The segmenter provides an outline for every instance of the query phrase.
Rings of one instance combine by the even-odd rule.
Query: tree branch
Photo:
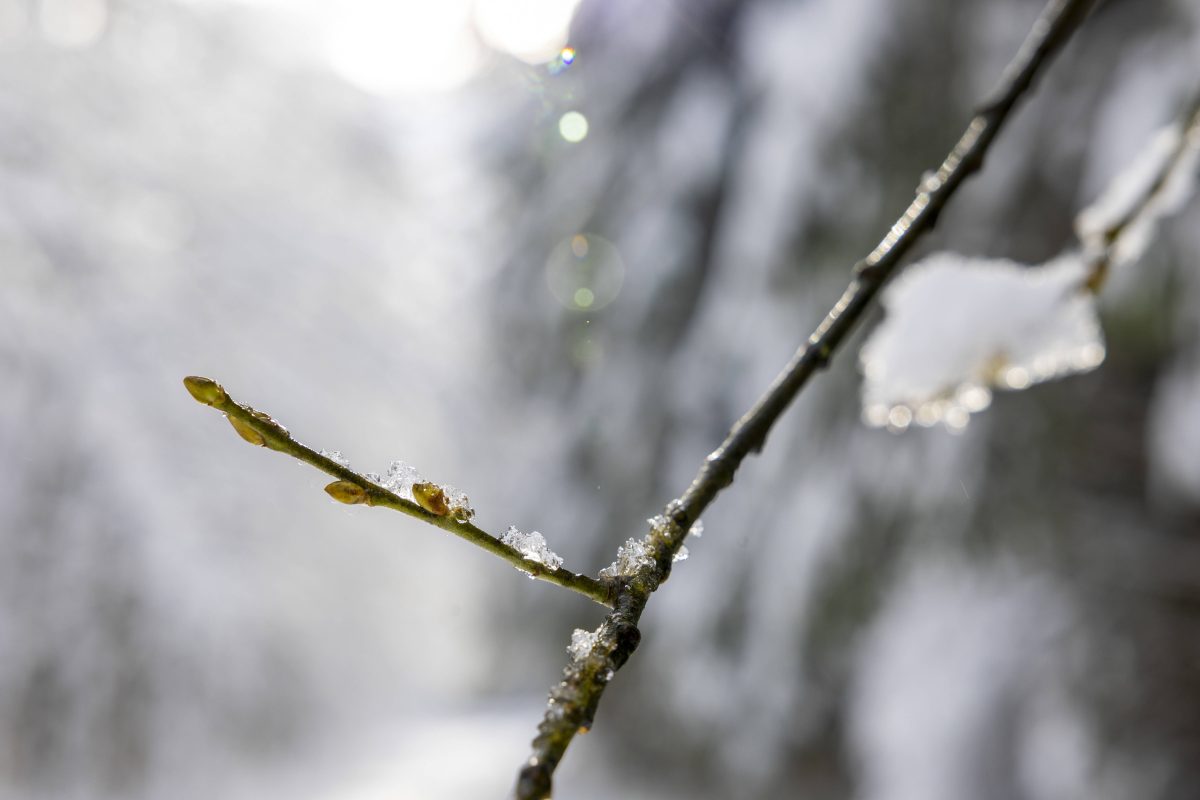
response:
[[[503,559],[530,576],[570,589],[610,608],[614,607],[614,588],[588,576],[573,573],[563,568],[553,569],[539,562],[527,559],[518,550],[463,519],[456,518],[445,505],[431,504],[432,510],[393,493],[331,459],[296,441],[286,429],[268,415],[234,401],[220,384],[208,378],[192,376],[184,379],[185,386],[197,401],[224,413],[240,436],[248,442],[287,454],[338,479],[325,489],[335,499],[344,503],[386,507],[408,515],[449,532]]]
[[[732,428],[724,442],[707,459],[684,494],[667,505],[664,516],[655,519],[645,540],[652,562],[617,580],[615,607],[596,632],[590,651],[568,664],[562,681],[551,689],[548,708],[532,745],[532,754],[519,774],[516,792],[519,800],[541,800],[550,796],[553,773],[577,731],[589,729],[601,697],[611,677],[625,663],[641,639],[637,624],[651,593],[668,578],[674,558],[693,523],[722,490],[731,484],[738,468],[749,454],[761,450],[773,425],[818,368],[824,367],[917,239],[933,228],[939,213],[967,176],[980,168],[987,151],[1018,99],[1029,89],[1039,71],[1064,44],[1090,11],[1096,0],[1051,0],[1042,12],[990,98],[984,102],[938,170],[924,178],[913,201],[872,252],[854,267],[854,278],[836,304],[755,405]]]
[[[1079,222],[1092,208],[1102,203],[1112,185],[1077,219],[1077,231],[1086,256],[1090,259],[1091,271],[1086,284],[1090,291],[1097,294],[1103,286],[1112,267],[1118,240],[1147,214],[1153,204],[1165,193],[1174,173],[1189,155],[1198,149],[1195,140],[1200,139],[1200,91],[1192,97],[1174,124],[1178,131],[1178,139],[1169,155],[1161,160],[1152,178],[1135,201],[1129,202],[1123,212],[1111,219],[1099,231],[1083,231]],[[1119,174],[1112,184],[1118,184],[1125,175]]]

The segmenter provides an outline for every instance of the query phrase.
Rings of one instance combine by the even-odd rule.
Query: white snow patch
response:
[[[526,560],[541,564],[554,572],[562,566],[563,559],[551,550],[542,534],[537,531],[526,533],[511,525],[506,532],[499,538],[501,542],[518,550]]]
[[[881,301],[888,315],[862,348],[860,359],[865,379],[863,390],[863,419],[869,425],[901,431],[913,424],[928,426],[941,423],[952,429],[965,428],[970,414],[986,408],[991,402],[991,386],[1017,390],[1065,374],[1087,371],[1100,365],[1106,353],[1092,295],[1083,288],[1089,269],[1078,253],[1069,253],[1035,269],[1011,261],[975,259],[951,253],[937,253],[914,265],[886,290]]]
[[[1109,261],[1116,268],[1139,260],[1149,246],[1159,221],[1181,210],[1195,192],[1197,168],[1200,164],[1200,121],[1185,131],[1181,125],[1173,124],[1159,131],[1149,144],[1130,165],[1115,178],[1097,200],[1076,217],[1075,228],[1080,240],[1091,253],[1107,253]]]

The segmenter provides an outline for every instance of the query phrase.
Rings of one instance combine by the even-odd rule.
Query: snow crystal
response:
[[[633,575],[641,568],[651,568],[655,563],[650,553],[650,549],[644,540],[630,538],[618,550],[617,560],[608,567],[601,570],[599,574],[601,578],[613,578]]]
[[[331,451],[321,450],[319,454],[324,457],[329,459],[341,466],[348,469],[350,466],[350,460],[344,456],[340,451]]]
[[[573,631],[571,639],[571,644],[567,647],[567,651],[575,663],[583,660],[590,654],[598,640],[599,636],[599,630],[595,631],[588,631],[578,628]]]
[[[514,526],[510,526],[506,532],[499,538],[501,542],[512,547],[520,552],[525,559],[546,566],[550,571],[555,571],[563,564],[563,559],[548,548],[547,543],[542,534],[536,531],[526,534]]]
[[[462,491],[450,485],[442,485],[441,488],[445,496],[450,515],[461,521],[470,521],[474,516],[474,510],[471,506],[468,496]]]
[[[1196,122],[1185,132],[1178,123],[1159,131],[1148,147],[1122,172],[1115,178],[1097,200],[1077,216],[1075,226],[1078,237],[1090,251],[1098,255],[1107,254],[1108,260],[1114,267],[1129,264],[1140,258],[1151,243],[1156,226],[1161,219],[1180,210],[1195,192],[1196,173],[1200,162],[1200,122]]]
[[[962,429],[972,414],[991,404],[991,386],[1016,390],[1062,375],[1093,369],[1103,361],[1105,351],[1092,295],[1083,288],[1088,275],[1088,264],[1075,252],[1033,269],[1005,260],[970,259],[956,254],[939,252],[914,265],[883,293],[882,303],[888,314],[861,350],[860,359],[865,379],[863,389],[863,419],[869,425],[901,431],[913,424],[930,426],[940,422],[952,429]]]
[[[689,552],[687,546],[681,546],[678,551],[674,554],[673,558],[673,562],[678,562],[686,560],[689,556]]]
[[[666,535],[670,533],[671,524],[669,520],[664,516],[660,514],[646,520],[650,527],[652,535]]]
[[[368,472],[363,476],[369,481],[377,485],[382,485],[382,478],[378,473]]]
[[[702,520],[697,520],[691,527],[687,535],[697,538],[702,538],[704,531],[704,526]]]
[[[412,488],[414,484],[424,482],[424,479],[417,470],[403,461],[397,460],[390,463],[383,485],[388,490],[403,497],[412,498]]]

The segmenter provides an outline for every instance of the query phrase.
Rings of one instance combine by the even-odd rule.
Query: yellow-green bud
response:
[[[437,516],[447,516],[450,511],[445,494],[442,488],[436,484],[429,482],[422,482],[412,485],[412,493],[415,500],[423,509]]]
[[[231,425],[241,438],[250,443],[257,446],[265,446],[265,439],[260,433],[248,424],[233,416],[226,415]]]
[[[220,384],[209,378],[198,376],[189,376],[182,379],[185,387],[196,401],[206,405],[213,406],[228,401],[228,395]]]
[[[359,504],[367,501],[367,492],[361,487],[349,481],[334,481],[323,488],[334,500],[346,504]]]

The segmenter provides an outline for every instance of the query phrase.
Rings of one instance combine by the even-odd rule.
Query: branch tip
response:
[[[223,387],[212,379],[200,376],[188,376],[183,379],[184,386],[195,400],[205,405],[214,406],[222,404],[228,400],[228,396]]]

